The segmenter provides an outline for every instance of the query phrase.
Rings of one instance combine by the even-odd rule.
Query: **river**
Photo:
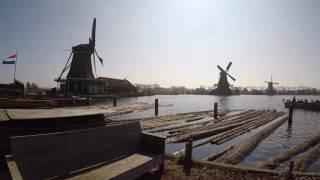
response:
[[[203,95],[159,95],[155,96],[134,97],[126,98],[122,98],[118,100],[118,104],[141,102],[154,103],[155,98],[159,98],[159,115],[173,114],[178,113],[199,111],[208,110],[213,110],[214,102],[218,103],[219,108],[226,109],[275,109],[279,111],[287,112],[288,110],[284,108],[283,101],[284,100],[293,98],[293,96],[281,95],[272,96],[256,95],[250,95],[228,96],[224,97]],[[259,144],[252,153],[243,160],[240,164],[250,166],[252,166],[258,162],[266,160],[284,151],[293,145],[301,142],[310,136],[320,131],[320,112],[298,110],[294,110],[293,115],[293,122],[291,126],[286,123],[281,126]],[[268,125],[267,123],[266,125],[236,138],[221,145],[214,145],[208,144],[194,149],[193,154],[193,158],[197,159],[201,159],[222,149],[231,144],[237,144],[249,137],[253,135],[261,129]],[[136,112],[116,117],[116,119],[128,119],[144,117],[149,117],[154,115],[154,109],[144,111]],[[178,150],[185,146],[183,144],[171,144],[166,147],[166,151],[170,153]],[[320,171],[320,157],[307,169],[310,171]],[[296,96],[297,99],[320,99],[320,96]]]

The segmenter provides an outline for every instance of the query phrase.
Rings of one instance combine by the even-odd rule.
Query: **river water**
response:
[[[249,95],[229,96],[225,97],[202,95],[159,95],[157,96],[150,96],[123,98],[119,99],[118,104],[141,102],[154,103],[155,98],[159,98],[159,115],[173,114],[178,113],[200,111],[213,109],[214,102],[218,102],[219,108],[226,109],[275,109],[279,111],[287,112],[288,110],[284,108],[283,101],[287,99],[292,99],[294,96],[279,95],[275,96]],[[298,110],[294,110],[293,117],[293,122],[291,126],[285,123],[277,129],[269,136],[260,143],[251,154],[244,159],[240,164],[251,166],[255,165],[257,162],[266,160],[286,150],[295,144],[300,143],[312,135],[320,131],[320,112]],[[250,137],[269,124],[266,125],[238,137],[221,145],[211,145],[210,143],[194,149],[193,152],[193,158],[198,159],[202,159],[232,144],[237,144]],[[128,119],[154,116],[154,109],[150,109],[144,111],[136,112],[116,117],[116,119]],[[166,151],[170,153],[174,152],[184,147],[184,144],[171,144],[166,146]],[[311,165],[308,170],[311,171],[320,171],[320,156],[316,162]],[[320,96],[296,96],[297,99],[320,99]]]

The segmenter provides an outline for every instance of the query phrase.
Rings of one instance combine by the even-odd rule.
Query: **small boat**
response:
[[[290,101],[288,101],[284,103],[285,107],[285,108],[289,108],[291,104],[294,107],[292,108],[298,109],[313,110],[315,110],[320,111],[320,102],[294,102],[294,103]]]

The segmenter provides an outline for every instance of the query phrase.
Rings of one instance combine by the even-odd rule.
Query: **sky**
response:
[[[229,79],[230,83],[236,86],[266,86],[264,81],[269,80],[272,73],[274,81],[279,82],[281,86],[307,86],[320,88],[320,78],[319,74],[320,66],[320,1],[316,0],[178,0],[51,0],[1,0],[0,5],[0,57],[5,57],[18,52],[18,58],[16,78],[24,82],[31,81],[45,87],[51,87],[56,86],[54,79],[59,76],[69,56],[71,47],[81,43],[87,43],[90,35],[93,18],[97,17],[96,42],[96,48],[99,54],[104,60],[104,66],[98,64],[97,69],[98,76],[127,79],[134,83],[149,84],[156,83],[164,87],[176,86],[185,86],[189,88],[195,88],[201,85],[210,86],[218,82],[219,74],[218,64],[225,68],[230,60],[233,64],[228,72],[236,79],[235,83]],[[11,83],[13,78],[14,65],[8,65],[0,64],[0,83]]]

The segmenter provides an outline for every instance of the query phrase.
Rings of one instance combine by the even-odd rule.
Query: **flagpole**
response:
[[[18,61],[18,57],[17,59],[18,55],[16,51],[16,58],[14,72],[14,78],[13,83],[15,83],[16,71],[16,66]]]

